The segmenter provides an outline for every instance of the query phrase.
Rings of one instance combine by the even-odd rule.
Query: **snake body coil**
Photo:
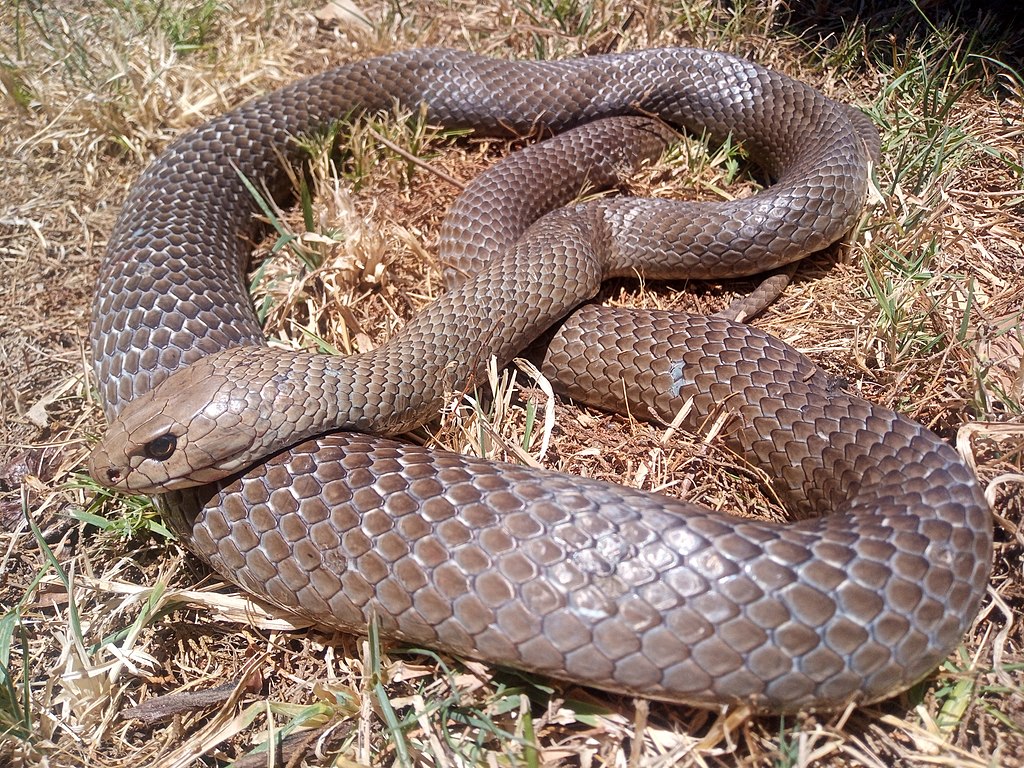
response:
[[[561,62],[504,62],[451,51],[410,51],[358,62],[294,84],[203,125],[171,145],[135,184],[111,237],[99,280],[92,329],[94,361],[111,430],[92,457],[92,472],[103,483],[152,492],[179,489],[163,497],[171,520],[197,553],[242,588],[325,625],[362,632],[373,615],[387,634],[413,643],[613,690],[707,706],[735,702],[779,712],[876,700],[919,681],[953,649],[978,610],[991,563],[991,517],[971,473],[952,449],[916,422],[842,392],[801,354],[758,330],[722,319],[585,307],[569,317],[548,349],[544,372],[565,392],[587,402],[671,421],[686,406],[691,429],[725,414],[725,443],[763,469],[791,510],[829,514],[784,526],[736,519],[674,500],[591,480],[476,459],[355,433],[332,433],[262,456],[335,427],[395,434],[427,419],[494,354],[501,365],[615,275],[711,277],[751,274],[787,263],[837,240],[859,216],[878,136],[863,116],[790,79],[728,55],[688,49],[666,49]],[[344,359],[301,353],[287,360],[267,350],[242,277],[257,224],[242,176],[283,192],[282,160],[300,159],[293,137],[355,111],[391,109],[396,102],[412,109],[425,102],[429,121],[493,134],[546,129],[557,132],[615,114],[655,115],[672,124],[739,142],[776,182],[752,198],[716,205],[613,198],[559,210],[529,225],[540,210],[503,211],[483,227],[472,197],[449,220],[453,288],[377,351]],[[644,116],[611,128],[660,147],[665,130]],[[590,157],[617,159],[598,122],[576,134]]]

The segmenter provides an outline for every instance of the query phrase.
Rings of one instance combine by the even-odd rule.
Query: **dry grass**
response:
[[[1022,514],[1024,229],[1022,84],[1006,41],[1020,36],[1004,21],[966,11],[957,25],[943,3],[926,4],[929,23],[914,8],[865,14],[842,28],[842,4],[818,3],[819,16],[786,15],[778,4],[660,3],[451,1],[359,6],[371,23],[344,21],[318,26],[308,4],[190,1],[39,4],[18,0],[0,12],[0,164],[6,192],[0,214],[0,515],[0,762],[16,765],[212,765],[242,758],[268,739],[287,739],[287,753],[310,764],[527,765],[1024,765]],[[785,294],[758,322],[874,400],[898,407],[957,443],[978,471],[997,516],[996,564],[984,610],[958,654],[923,684],[889,702],[837,716],[751,719],[616,698],[423,654],[401,654],[370,640],[291,630],[245,601],[167,538],[144,502],[96,501],[76,473],[102,421],[84,361],[90,294],[107,235],[128,184],[171,136],[243,99],[345,59],[426,43],[506,56],[558,56],[669,44],[705,45],[746,55],[868,108],[883,130],[886,155],[877,172],[878,200],[852,243],[808,259]],[[413,122],[361,123],[342,179],[318,165],[315,238],[304,234],[303,210],[282,215],[316,268],[284,253],[267,267],[256,293],[272,336],[290,343],[323,342],[345,353],[377,344],[442,289],[432,253],[440,220],[458,189],[370,140],[374,131],[466,182],[508,148],[501,144],[453,141]],[[574,409],[553,399],[527,375],[495,372],[495,402],[465,399],[421,437],[461,450],[521,460],[673,493],[746,514],[777,514],[755,477],[715,446],[634,421]],[[738,158],[690,146],[633,182],[639,191],[709,197],[742,193],[749,181]],[[606,301],[714,311],[752,285],[656,286],[622,282],[606,287]],[[245,765],[276,764],[257,751]]]

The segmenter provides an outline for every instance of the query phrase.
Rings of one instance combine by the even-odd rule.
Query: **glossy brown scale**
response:
[[[760,331],[728,320],[587,306],[573,313],[608,276],[723,277],[753,274],[791,262],[840,238],[860,216],[878,136],[864,116],[793,80],[731,56],[692,49],[665,49],[558,62],[507,62],[451,51],[409,51],[351,64],[289,86],[201,126],[172,145],[137,181],[114,230],[98,283],[92,329],[94,363],[111,428],[91,462],[98,481],[152,492],[180,488],[161,497],[170,523],[213,568],[255,594],[330,627],[362,632],[373,615],[389,637],[615,691],[706,706],[741,702],[778,712],[881,699],[920,680],[953,649],[978,610],[991,564],[991,519],[974,477],[951,448],[919,424],[841,391],[802,354]],[[354,111],[390,109],[396,100],[406,109],[425,103],[430,122],[494,134],[546,128],[555,133],[614,114],[644,116],[594,124],[504,162],[464,195],[445,226],[447,280],[452,288],[376,351],[347,358],[269,353],[241,277],[257,211],[238,174],[278,188],[281,158],[297,162],[293,137]],[[547,353],[544,373],[566,393],[585,402],[671,420],[688,400],[690,428],[725,411],[722,440],[772,477],[777,492],[794,511],[825,515],[787,525],[739,520],[682,502],[601,482],[476,459],[352,432],[307,439],[331,428],[397,433],[434,416],[447,396],[473,378],[493,354],[501,365],[567,314]],[[554,211],[580,190],[580,166],[597,183],[660,149],[671,134],[653,115],[673,126],[739,142],[774,182],[755,196],[716,205],[612,198]],[[248,467],[228,482],[188,489]]]

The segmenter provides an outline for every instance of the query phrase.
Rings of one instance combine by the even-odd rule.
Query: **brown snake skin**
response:
[[[246,590],[330,627],[362,632],[374,616],[385,634],[403,641],[611,690],[704,706],[738,703],[775,711],[836,707],[883,698],[920,680],[953,650],[979,609],[991,562],[992,519],[971,472],[944,441],[902,416],[848,394],[797,351],[757,330],[728,320],[586,306],[568,318],[548,348],[543,371],[563,392],[582,401],[671,422],[682,409],[691,430],[726,418],[719,440],[765,473],[781,500],[798,515],[829,513],[786,525],[738,519],[679,501],[602,482],[477,459],[350,432],[306,439],[337,427],[396,434],[430,418],[478,377],[492,354],[501,366],[615,275],[710,277],[747,275],[788,263],[841,237],[859,217],[878,139],[865,117],[800,83],[724,54],[688,49],[665,49],[558,62],[505,62],[452,51],[408,51],[347,65],[289,86],[201,126],[172,144],[134,185],[113,233],[99,279],[92,328],[94,362],[111,428],[92,457],[91,470],[100,483],[162,495],[168,519],[203,559]],[[613,114],[642,116],[587,127],[507,161],[466,194],[447,222],[449,292],[411,319],[395,338],[372,353],[345,358],[268,352],[243,279],[258,211],[240,176],[285,193],[282,159],[299,163],[302,153],[290,138],[353,112],[423,103],[431,122],[489,133],[557,132]],[[596,185],[661,149],[669,133],[652,115],[688,130],[738,141],[775,183],[751,198],[713,205],[614,197],[562,209],[529,223],[579,192],[576,150]],[[527,184],[526,192],[502,194],[509,177]]]

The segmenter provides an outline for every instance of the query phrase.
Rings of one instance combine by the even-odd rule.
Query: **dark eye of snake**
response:
[[[144,449],[145,454],[148,458],[161,461],[165,460],[170,457],[176,448],[177,440],[173,434],[164,434],[145,444]]]

